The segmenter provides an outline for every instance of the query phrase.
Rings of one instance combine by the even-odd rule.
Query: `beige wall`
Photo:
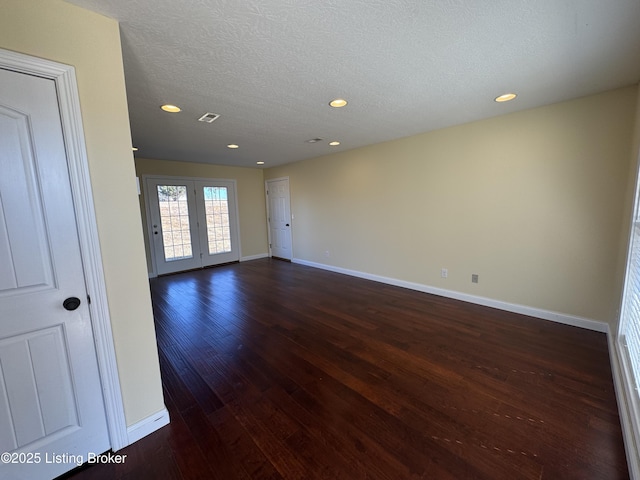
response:
[[[482,297],[607,322],[614,322],[620,294],[619,269],[620,236],[627,222],[626,198],[638,88],[630,87],[585,98],[454,127],[266,170],[265,179],[290,176],[293,223],[293,257]],[[440,278],[440,268],[448,268],[449,278]],[[479,284],[471,284],[471,273],[479,274]]]
[[[127,424],[130,425],[164,409],[148,282],[145,267],[142,234],[138,210],[118,24],[112,20],[58,0],[3,0],[0,17],[0,47],[72,65],[76,68],[92,186],[111,318]]]
[[[619,303],[621,306],[623,289],[626,272],[628,250],[629,244],[631,220],[633,213],[636,188],[638,177],[638,169],[640,162],[640,85],[637,86],[638,100],[636,106],[630,164],[627,179],[625,206],[623,216],[622,229],[620,239],[618,266],[616,277],[617,282],[616,286],[619,293]],[[617,332],[619,318],[616,314],[616,318],[612,325],[612,332]],[[620,309],[618,308],[615,313],[619,314]]]
[[[268,254],[268,247],[264,183],[263,170],[255,168],[245,168],[194,163],[188,162],[135,158],[136,174],[141,178],[141,188],[143,189],[142,175],[162,175],[236,180],[237,189],[239,222],[241,246],[241,258]],[[147,255],[148,272],[152,272],[148,236],[145,234],[145,244]],[[140,195],[140,202],[144,228],[146,227],[144,196]]]

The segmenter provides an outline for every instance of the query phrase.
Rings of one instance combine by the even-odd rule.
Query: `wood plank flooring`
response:
[[[151,284],[165,398],[172,424],[119,452],[128,456],[124,465],[94,465],[67,476],[74,479],[389,479],[563,479],[624,479],[628,476],[605,335],[590,331],[275,260],[265,259],[153,279]]]

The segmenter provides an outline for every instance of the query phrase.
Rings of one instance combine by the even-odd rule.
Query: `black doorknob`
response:
[[[288,223],[286,225],[287,227],[290,226]]]
[[[63,303],[63,307],[67,310],[72,311],[76,309],[80,306],[81,302],[80,298],[74,297],[70,297],[66,299],[65,299]]]

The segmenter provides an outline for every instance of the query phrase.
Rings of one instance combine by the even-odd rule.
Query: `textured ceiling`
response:
[[[640,0],[135,0],[69,0],[75,4],[119,20],[120,24],[133,141],[141,157],[255,167],[258,160],[268,167],[587,95],[640,82]],[[512,91],[519,94],[516,100],[502,105],[492,101],[497,95]],[[179,105],[183,112],[168,115],[158,108],[164,102]],[[336,97],[346,98],[350,103],[342,109],[331,109],[327,102]],[[222,115],[212,124],[196,122],[206,111]],[[325,140],[311,145],[304,141],[318,137]],[[329,147],[330,140],[340,140],[341,146]],[[227,149],[229,142],[241,146],[236,150]]]

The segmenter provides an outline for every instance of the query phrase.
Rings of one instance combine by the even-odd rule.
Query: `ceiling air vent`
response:
[[[199,118],[198,121],[202,122],[211,123],[221,116],[219,114],[211,113],[206,113]]]

